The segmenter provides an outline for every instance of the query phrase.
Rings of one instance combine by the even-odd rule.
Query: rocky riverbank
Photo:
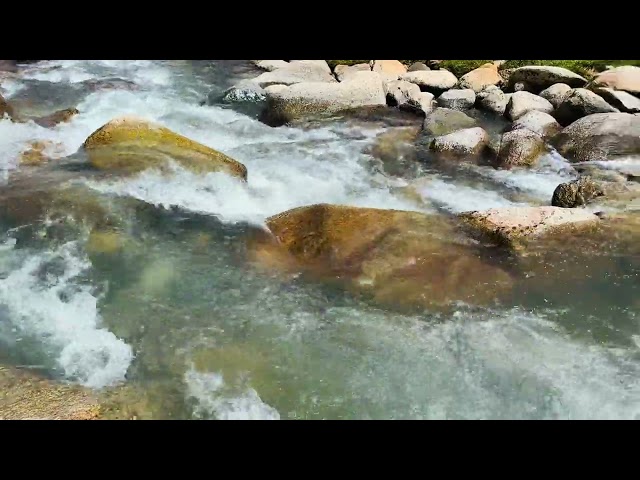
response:
[[[532,275],[549,276],[549,281],[579,285],[584,271],[559,269],[550,273],[541,268],[570,245],[575,245],[576,260],[596,259],[609,267],[609,259],[600,259],[604,246],[636,254],[640,238],[640,66],[619,66],[585,76],[557,65],[528,65],[503,69],[504,61],[488,61],[462,74],[445,69],[446,61],[405,62],[396,60],[375,60],[355,63],[318,60],[262,60],[253,62],[263,72],[239,82],[214,99],[240,111],[256,112],[257,119],[275,129],[327,121],[338,116],[369,122],[379,121],[386,126],[366,152],[380,163],[383,178],[405,182],[396,187],[408,199],[418,198],[423,179],[403,175],[415,164],[454,174],[460,166],[477,166],[497,172],[534,172],[551,152],[559,154],[570,163],[570,180],[558,184],[546,202],[449,213],[376,208],[318,202],[298,206],[267,217],[263,225],[251,225],[246,241],[246,257],[252,268],[277,274],[296,275],[333,285],[383,308],[412,311],[449,312],[459,304],[488,308],[515,301]],[[84,139],[80,149],[68,155],[46,137],[25,143],[15,161],[16,167],[0,198],[0,210],[13,227],[70,216],[86,230],[86,247],[90,254],[112,256],[125,249],[133,230],[120,209],[141,212],[142,206],[107,202],[91,189],[71,187],[65,181],[77,171],[96,178],[121,179],[152,171],[171,177],[175,165],[196,177],[219,173],[244,186],[252,187],[251,165],[241,162],[223,148],[214,148],[176,132],[160,122],[127,115],[115,115]],[[85,419],[145,416],[124,406],[132,398],[119,394],[105,398],[94,392],[60,384],[8,367],[0,367],[0,386],[9,393],[0,398],[0,418],[40,418]],[[57,129],[81,113],[73,106],[44,112],[0,96],[0,114],[5,122],[35,124],[45,129]],[[103,82],[99,88],[136,90],[135,83]],[[84,92],[95,91],[97,83],[82,80],[75,88]],[[17,74],[12,62],[2,67],[8,76]]]

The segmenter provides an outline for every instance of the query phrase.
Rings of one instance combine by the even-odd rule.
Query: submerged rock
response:
[[[553,146],[557,149],[559,153],[572,162],[580,162],[604,160],[608,160],[626,156],[640,155],[640,117],[626,113],[600,113],[584,117],[576,121],[564,129],[552,139]]]
[[[11,105],[6,101],[2,95],[0,95],[0,119],[5,116],[5,114],[11,119],[13,116],[13,109]]]
[[[60,123],[68,122],[72,118],[80,112],[75,108],[67,108],[69,109],[64,109],[45,116],[33,118],[34,122],[39,125],[46,128],[50,128],[55,126]]]
[[[91,134],[83,144],[83,148],[87,155],[92,166],[98,169],[127,174],[139,172],[149,168],[166,169],[170,160],[189,170],[201,173],[222,171],[232,176],[247,180],[247,170],[245,166],[224,154],[176,133],[158,124],[137,117],[120,117],[112,120]]]
[[[28,148],[21,153],[19,161],[21,165],[32,166],[42,165],[53,159],[56,159],[61,157],[64,151],[64,145],[60,143],[56,144],[50,141],[37,141],[30,143]]]
[[[457,301],[479,304],[493,301],[495,296],[510,290],[511,278],[507,272],[483,260],[467,238],[457,232],[457,227],[441,216],[411,212],[320,204],[293,209],[269,218],[266,224],[277,240],[271,244],[272,251],[280,251],[280,261],[272,261],[278,254],[266,255],[263,249],[261,257],[269,259],[270,265],[303,270],[321,278],[338,280],[356,291],[369,294],[378,302],[411,306],[445,306]]]
[[[263,88],[255,82],[251,80],[244,80],[226,90],[222,95],[222,101],[227,103],[246,102],[259,102],[266,99],[266,94]],[[208,101],[210,104],[214,104],[216,99],[209,97]]]
[[[99,399],[89,390],[82,387],[53,382],[30,372],[0,365],[0,420],[90,420],[99,419],[101,412],[101,405]]]
[[[593,200],[604,195],[603,189],[589,177],[581,177],[581,178],[558,185],[553,194],[551,202],[552,206],[567,208],[575,208],[580,206],[584,206]]]

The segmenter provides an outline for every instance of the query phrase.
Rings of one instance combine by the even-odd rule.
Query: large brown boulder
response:
[[[258,258],[267,260],[271,265],[305,271],[321,278],[339,280],[355,291],[369,294],[379,302],[421,307],[428,306],[444,306],[457,301],[476,304],[489,302],[510,288],[512,278],[505,271],[485,261],[466,238],[457,231],[457,226],[440,216],[412,212],[321,204],[297,208],[274,216],[267,220],[267,225],[276,240],[261,250]]]
[[[202,173],[220,171],[243,180],[247,179],[247,170],[245,166],[224,154],[176,133],[161,125],[137,117],[123,117],[112,120],[91,134],[82,145],[92,166],[98,169],[121,173],[135,173],[151,168],[166,169],[170,160],[189,170]]]

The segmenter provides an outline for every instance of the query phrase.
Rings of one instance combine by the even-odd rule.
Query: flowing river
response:
[[[327,203],[447,214],[503,206],[548,204],[556,185],[576,176],[562,156],[551,153],[537,169],[504,171],[470,165],[447,171],[404,163],[391,175],[368,153],[377,136],[390,127],[384,122],[339,118],[275,129],[260,122],[252,111],[238,112],[214,99],[234,82],[259,73],[246,61],[53,61],[34,64],[0,82],[5,99],[34,114],[75,106],[81,113],[54,128],[0,120],[0,170],[7,190],[20,153],[29,140],[52,140],[71,156],[92,132],[116,116],[131,114],[154,120],[183,135],[228,154],[248,167],[247,185],[222,174],[197,175],[176,167],[171,176],[149,171],[128,179],[94,176],[79,168],[66,170],[63,181],[73,181],[105,202],[113,202],[129,223],[131,239],[119,253],[108,255],[91,251],[83,226],[58,225],[54,220],[20,224],[0,221],[0,362],[34,368],[50,377],[99,389],[123,384],[145,399],[144,410],[157,419],[640,419],[640,263],[623,252],[611,252],[612,261],[594,263],[589,281],[574,289],[552,282],[537,285],[536,291],[497,308],[461,306],[451,313],[385,308],[329,285],[297,277],[286,280],[252,267],[245,259],[246,239],[271,215],[302,205]],[[419,175],[424,181],[413,196],[402,194],[402,186]],[[90,88],[99,80],[109,80],[113,88]],[[201,102],[212,92],[213,102]]]

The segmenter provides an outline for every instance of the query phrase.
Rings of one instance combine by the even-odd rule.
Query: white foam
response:
[[[476,167],[474,171],[484,177],[498,182],[515,191],[523,192],[532,195],[546,204],[550,201],[556,186],[577,177],[575,170],[565,159],[553,150],[550,154],[545,155],[540,159],[535,167],[518,167],[508,170],[480,167]]]
[[[626,158],[621,158],[613,160],[587,162],[583,162],[583,164],[591,164],[596,165],[604,169],[612,170],[635,175],[640,175],[640,159],[637,157],[630,157]]]
[[[245,221],[261,225],[267,217],[298,206],[324,202],[374,208],[392,208],[402,210],[417,210],[416,205],[409,201],[391,196],[388,189],[383,186],[374,187],[369,181],[369,175],[358,162],[340,158],[333,162],[327,157],[325,162],[320,164],[312,157],[287,157],[284,147],[281,158],[247,162],[249,180],[247,184],[223,173],[196,174],[175,166],[172,176],[164,176],[155,170],[146,171],[134,178],[97,183],[89,182],[91,187],[102,192],[134,197],[165,208],[175,205],[192,211],[217,215],[222,221],[231,223]]]
[[[234,392],[225,384],[223,376],[217,373],[201,373],[192,368],[185,373],[185,380],[187,387],[187,397],[197,402],[193,412],[195,417],[202,418],[209,418],[214,417],[219,420],[279,420],[280,416],[277,410],[263,402],[256,391],[251,388],[245,388],[241,393]]]
[[[57,362],[67,377],[86,386],[98,388],[122,381],[133,358],[132,348],[100,325],[101,321],[97,306],[98,299],[92,295],[90,287],[77,284],[78,278],[90,265],[87,259],[80,256],[76,242],[70,242],[54,251],[30,255],[23,260],[22,264],[0,280],[0,303],[9,310],[9,320],[21,335],[37,339],[47,347],[56,351]],[[58,276],[49,273],[41,279],[43,266],[55,261],[64,269]]]
[[[434,178],[416,188],[416,190],[423,198],[431,201],[445,209],[454,213],[458,213],[466,211],[481,210],[492,208],[509,207],[523,205],[509,200],[495,191],[467,186],[448,182],[439,178]]]
[[[355,328],[360,327],[360,342],[368,338],[367,355],[358,352],[356,357],[336,357],[336,363],[353,365],[345,390],[355,397],[354,401],[376,398],[376,405],[386,418],[466,419],[640,419],[640,371],[634,351],[590,343],[572,337],[553,321],[558,312],[551,311],[534,313],[513,309],[497,312],[461,310],[445,322],[426,322],[421,318],[371,312],[363,313],[349,309],[332,308],[325,314],[330,318],[338,318],[349,327],[352,335],[359,332]]]

